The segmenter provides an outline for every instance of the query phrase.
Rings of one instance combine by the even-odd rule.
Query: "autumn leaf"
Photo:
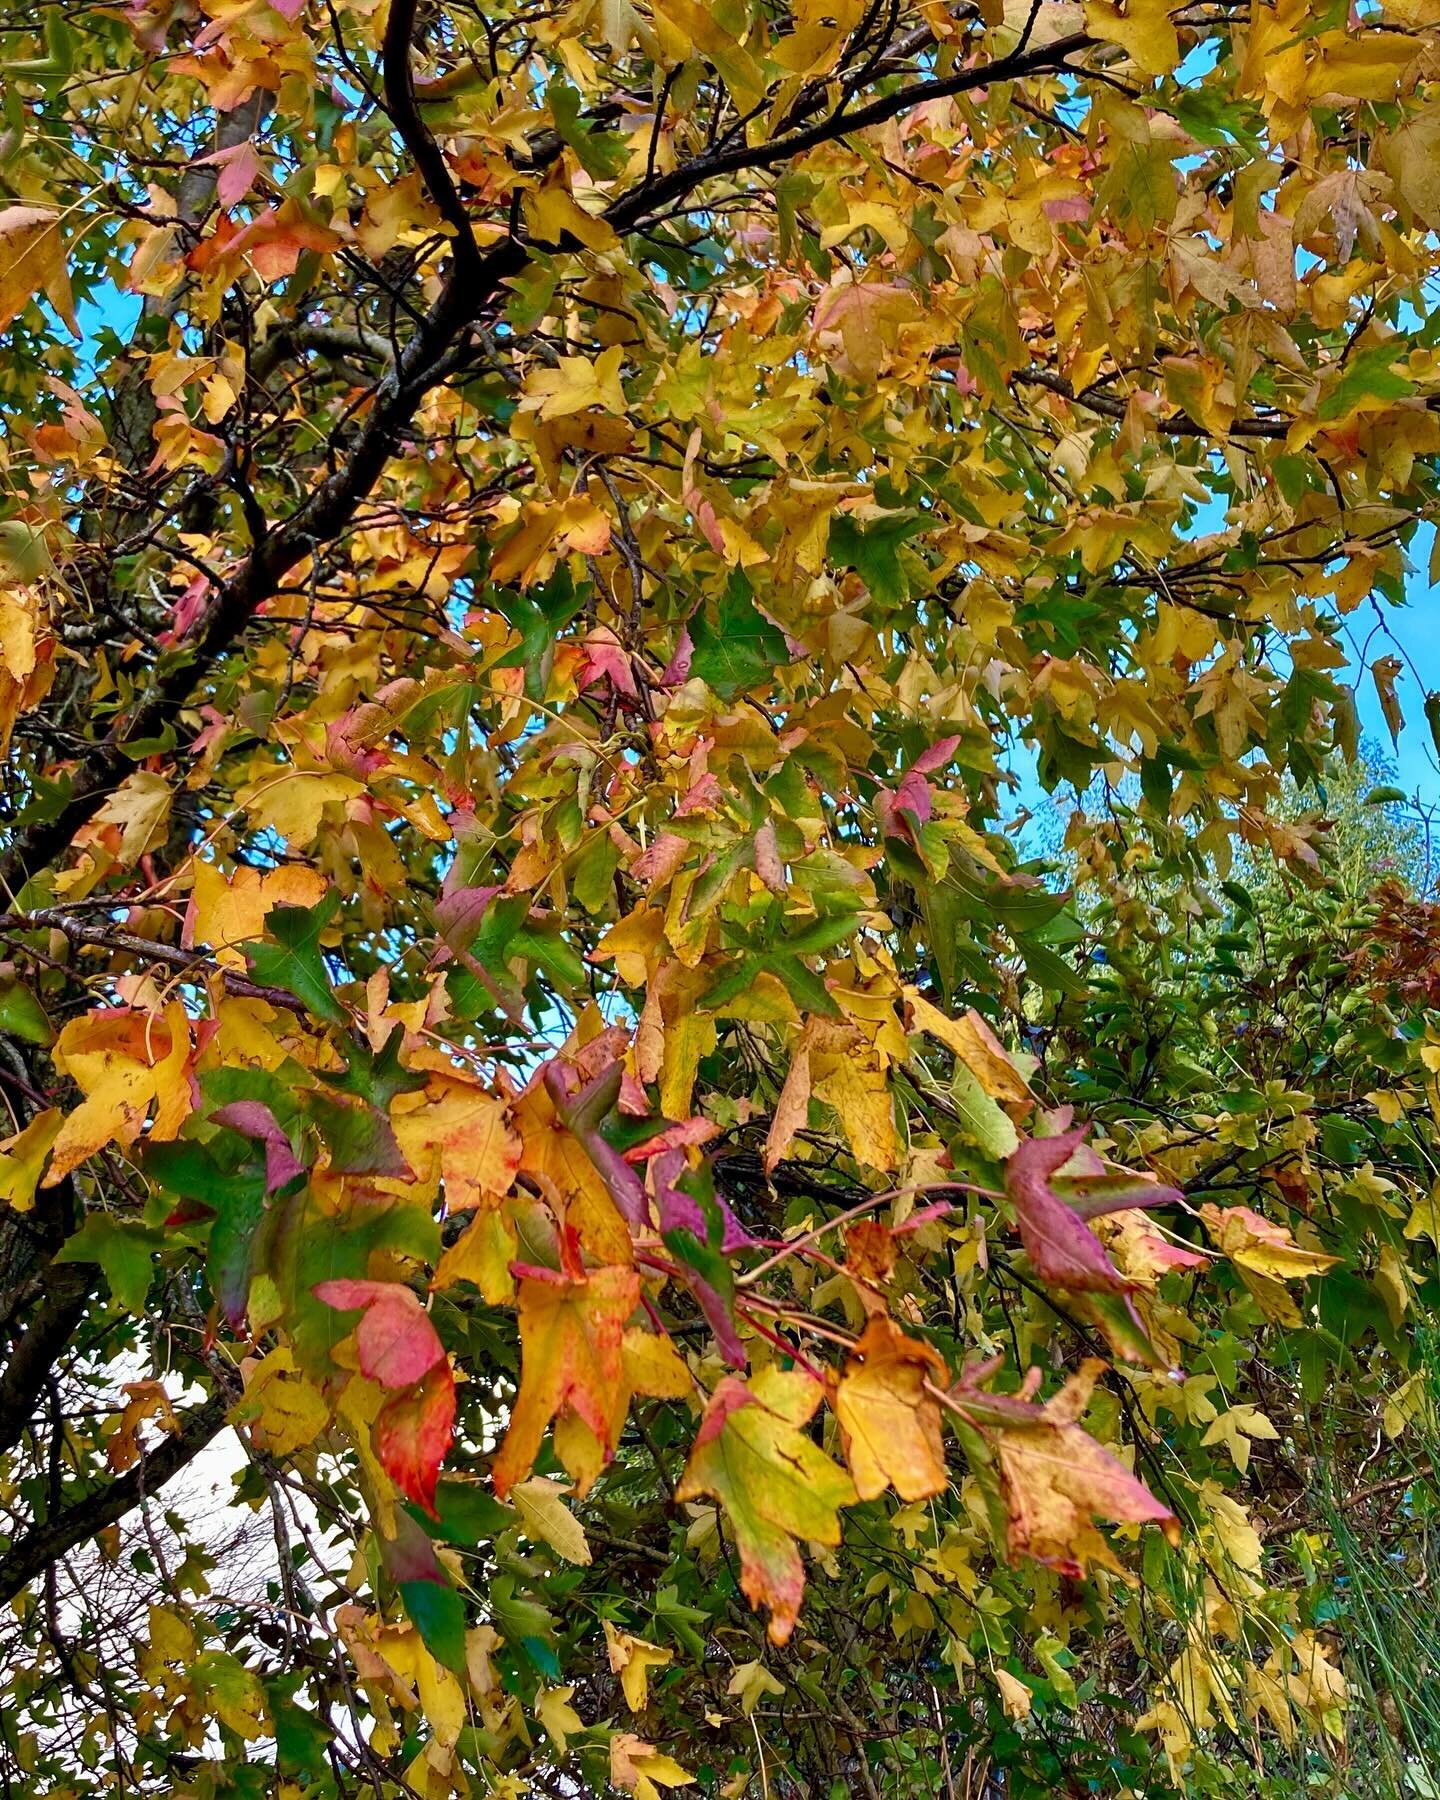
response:
[[[941,1439],[939,1403],[926,1390],[927,1382],[946,1383],[945,1363],[929,1345],[904,1335],[887,1317],[873,1317],[851,1353],[836,1390],[835,1411],[842,1428],[847,1458],[859,1499],[868,1501],[892,1486],[903,1501],[921,1500],[943,1491],[948,1484]]]
[[[35,1194],[51,1150],[61,1129],[63,1116],[58,1108],[48,1108],[38,1113],[23,1129],[0,1142],[0,1199],[18,1211],[29,1211],[34,1204]]]
[[[1074,1291],[1124,1292],[1128,1285],[1085,1220],[1116,1210],[1172,1203],[1182,1198],[1172,1187],[1129,1178],[1110,1180],[1093,1152],[1084,1150],[1084,1130],[1072,1130],[1053,1137],[1025,1139],[1006,1165],[1006,1189],[1014,1207],[1021,1238],[1037,1276],[1046,1283]],[[1064,1197],[1051,1180],[1075,1160],[1085,1180],[1077,1181]]]
[[[569,1702],[575,1691],[574,1687],[568,1685],[563,1687],[542,1689],[536,1697],[533,1708],[536,1717],[554,1746],[557,1754],[563,1757],[567,1751],[569,1735],[585,1730],[583,1722]]]
[[[245,1393],[233,1416],[247,1422],[256,1447],[281,1459],[314,1442],[330,1423],[330,1409],[321,1393],[297,1367],[292,1350],[279,1345],[261,1358],[248,1358],[241,1367]]]
[[[434,1517],[435,1499],[440,1468],[450,1445],[456,1407],[455,1380],[447,1361],[432,1366],[418,1384],[388,1400],[375,1417],[373,1435],[375,1451],[385,1471],[404,1495]]]
[[[517,1268],[522,1380],[504,1440],[492,1468],[493,1484],[502,1499],[531,1471],[547,1427],[557,1416],[574,1418],[587,1427],[606,1457],[613,1452],[629,1400],[623,1380],[622,1348],[626,1324],[639,1302],[639,1281],[633,1270],[621,1267],[601,1268],[575,1279],[538,1267]],[[586,1483],[574,1469],[582,1497]]]
[[[637,1795],[637,1800],[663,1800],[660,1791],[691,1785],[696,1779],[673,1759],[631,1733],[616,1733],[610,1741],[610,1780],[617,1789]]]
[[[403,1283],[345,1279],[323,1282],[314,1289],[316,1297],[337,1310],[363,1313],[354,1336],[361,1374],[385,1387],[405,1387],[417,1382],[444,1359],[445,1352],[431,1320],[414,1291]]]
[[[632,1713],[644,1712],[648,1703],[648,1684],[651,1671],[669,1666],[673,1659],[674,1651],[618,1629],[607,1620],[603,1622],[611,1671],[619,1675],[626,1703]]]
[[[541,1477],[532,1477],[514,1484],[510,1496],[526,1536],[536,1543],[546,1543],[568,1562],[583,1566],[592,1563],[592,1554],[582,1525],[563,1503],[567,1489],[563,1484]]]
[[[7,330],[35,294],[43,292],[74,335],[81,335],[75,315],[59,214],[46,206],[13,205],[0,210],[0,262],[4,262],[0,280],[0,330]]]
[[[84,1094],[83,1102],[65,1117],[53,1145],[50,1166],[42,1185],[50,1188],[104,1145],[113,1142],[127,1148],[136,1141],[149,1118],[149,1141],[163,1141],[175,1136],[193,1106],[189,1070],[192,1049],[190,1027],[183,1007],[176,1003],[167,1007],[162,1020],[142,1011],[110,1009],[73,1019],[61,1032],[54,1051],[57,1068],[71,1076]]]
[[[1273,1223],[1246,1206],[1221,1207],[1208,1201],[1198,1210],[1216,1247],[1240,1267],[1276,1281],[1301,1280],[1339,1266],[1342,1258],[1300,1247],[1286,1227]]]
[[[833,1546],[841,1540],[838,1509],[858,1499],[853,1483],[802,1430],[823,1398],[819,1383],[801,1371],[760,1370],[748,1385],[735,1377],[724,1377],[712,1395],[676,1496],[679,1501],[709,1495],[721,1504],[740,1552],[742,1588],[753,1606],[768,1608],[770,1640],[778,1645],[788,1641],[798,1617],[806,1577],[797,1539]]]
[[[1012,1559],[1026,1555],[1077,1578],[1091,1565],[1114,1569],[1120,1566],[1104,1537],[1094,1528],[1097,1520],[1131,1524],[1159,1523],[1173,1543],[1179,1543],[1180,1527],[1172,1511],[1154,1498],[1135,1476],[1077,1423],[1103,1365],[1091,1360],[1049,1401],[1039,1406],[1028,1400],[984,1394],[962,1381],[952,1392],[961,1413],[976,1423],[994,1452],[1008,1521],[1006,1542]]]

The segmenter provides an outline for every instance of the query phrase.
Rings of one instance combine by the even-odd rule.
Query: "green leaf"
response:
[[[419,1524],[433,1536],[444,1541],[472,1548],[491,1541],[517,1521],[514,1508],[498,1500],[485,1488],[476,1483],[447,1480],[438,1485],[436,1497],[437,1518],[431,1519],[415,1508],[408,1509]]]
[[[1407,397],[1415,392],[1415,384],[1407,377],[1397,373],[1392,366],[1400,354],[1400,345],[1387,342],[1362,351],[1351,360],[1345,372],[1320,403],[1317,416],[1322,421],[1340,418],[1367,400],[1388,401]]]
[[[119,1221],[107,1213],[95,1212],[87,1216],[79,1231],[66,1241],[54,1259],[58,1263],[95,1263],[101,1267],[113,1297],[127,1310],[143,1316],[153,1273],[152,1256],[165,1244],[164,1234],[155,1228],[131,1221]]]
[[[693,649],[689,673],[703,682],[724,700],[791,660],[783,634],[754,607],[749,581],[736,570],[719,602],[714,626],[703,609],[692,618],[689,628]]]
[[[832,521],[829,541],[830,555],[837,562],[854,568],[861,576],[874,599],[888,606],[898,606],[910,599],[910,586],[899,552],[901,544],[925,528],[924,515],[907,511],[891,516],[868,521],[862,526],[852,516],[842,515]]]
[[[345,1024],[348,1015],[333,994],[321,951],[320,938],[339,908],[339,895],[332,891],[312,909],[279,905],[267,916],[267,930],[274,943],[254,943],[244,946],[254,981],[276,987],[298,998],[314,1016],[333,1024]]]
[[[294,1678],[266,1683],[266,1693],[274,1730],[278,1765],[281,1771],[300,1775],[311,1780],[321,1780],[329,1773],[328,1750],[334,1734],[321,1718],[297,1705],[286,1689],[296,1686]]]
[[[7,965],[0,975],[0,1031],[46,1048],[53,1041],[54,1033],[48,1017],[30,987],[15,975],[13,966]]]
[[[1020,1140],[1015,1125],[996,1100],[986,1093],[970,1070],[957,1059],[951,1085],[952,1104],[963,1130],[983,1152],[994,1160],[1001,1161],[1014,1154]]]
[[[530,698],[541,698],[553,659],[555,645],[564,629],[583,607],[583,595],[578,594],[567,569],[562,565],[542,587],[525,594],[505,589],[487,589],[484,603],[500,613],[520,635],[521,642],[495,666],[523,668],[526,692]]]
[[[438,1661],[451,1670],[463,1674],[465,1667],[465,1607],[461,1595],[451,1586],[430,1580],[410,1580],[397,1583],[406,1611],[418,1629],[427,1648]]]

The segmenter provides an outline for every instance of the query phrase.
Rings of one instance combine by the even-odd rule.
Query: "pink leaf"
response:
[[[360,1371],[366,1378],[395,1389],[413,1384],[446,1358],[436,1330],[418,1297],[403,1283],[340,1279],[319,1284],[313,1291],[323,1303],[343,1311],[363,1309],[364,1315],[355,1335]]]

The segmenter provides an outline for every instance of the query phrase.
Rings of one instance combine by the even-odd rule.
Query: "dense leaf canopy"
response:
[[[1356,680],[1397,731],[1408,660],[1388,621],[1433,537],[1440,430],[1440,2],[1001,0],[146,0],[7,9],[0,151],[0,735],[3,739],[0,1205],[0,1776],[6,1798],[706,1795],[1377,1794],[1426,1756],[1426,1689],[1405,1679],[1360,1573],[1425,1580],[1426,1459],[1435,1440],[1440,929],[1386,789],[1366,807]]]

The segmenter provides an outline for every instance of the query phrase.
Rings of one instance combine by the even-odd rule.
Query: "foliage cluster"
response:
[[[1404,840],[1327,801],[1359,756],[1347,633],[1395,729],[1406,662],[1387,621],[1437,516],[1440,0],[1309,7],[1300,0],[494,0],[148,0],[86,8],[51,1],[3,23],[0,440],[0,934],[0,1333],[0,1782],[7,1796],[284,1800],[598,1793],[840,1797],[1374,1793],[1434,1778],[1427,1634],[1399,1628],[1385,1570],[1426,1581],[1437,1376],[1440,933]],[[1086,792],[1099,774],[1106,802],[1066,820],[1063,888],[1002,827],[1012,789]]]

